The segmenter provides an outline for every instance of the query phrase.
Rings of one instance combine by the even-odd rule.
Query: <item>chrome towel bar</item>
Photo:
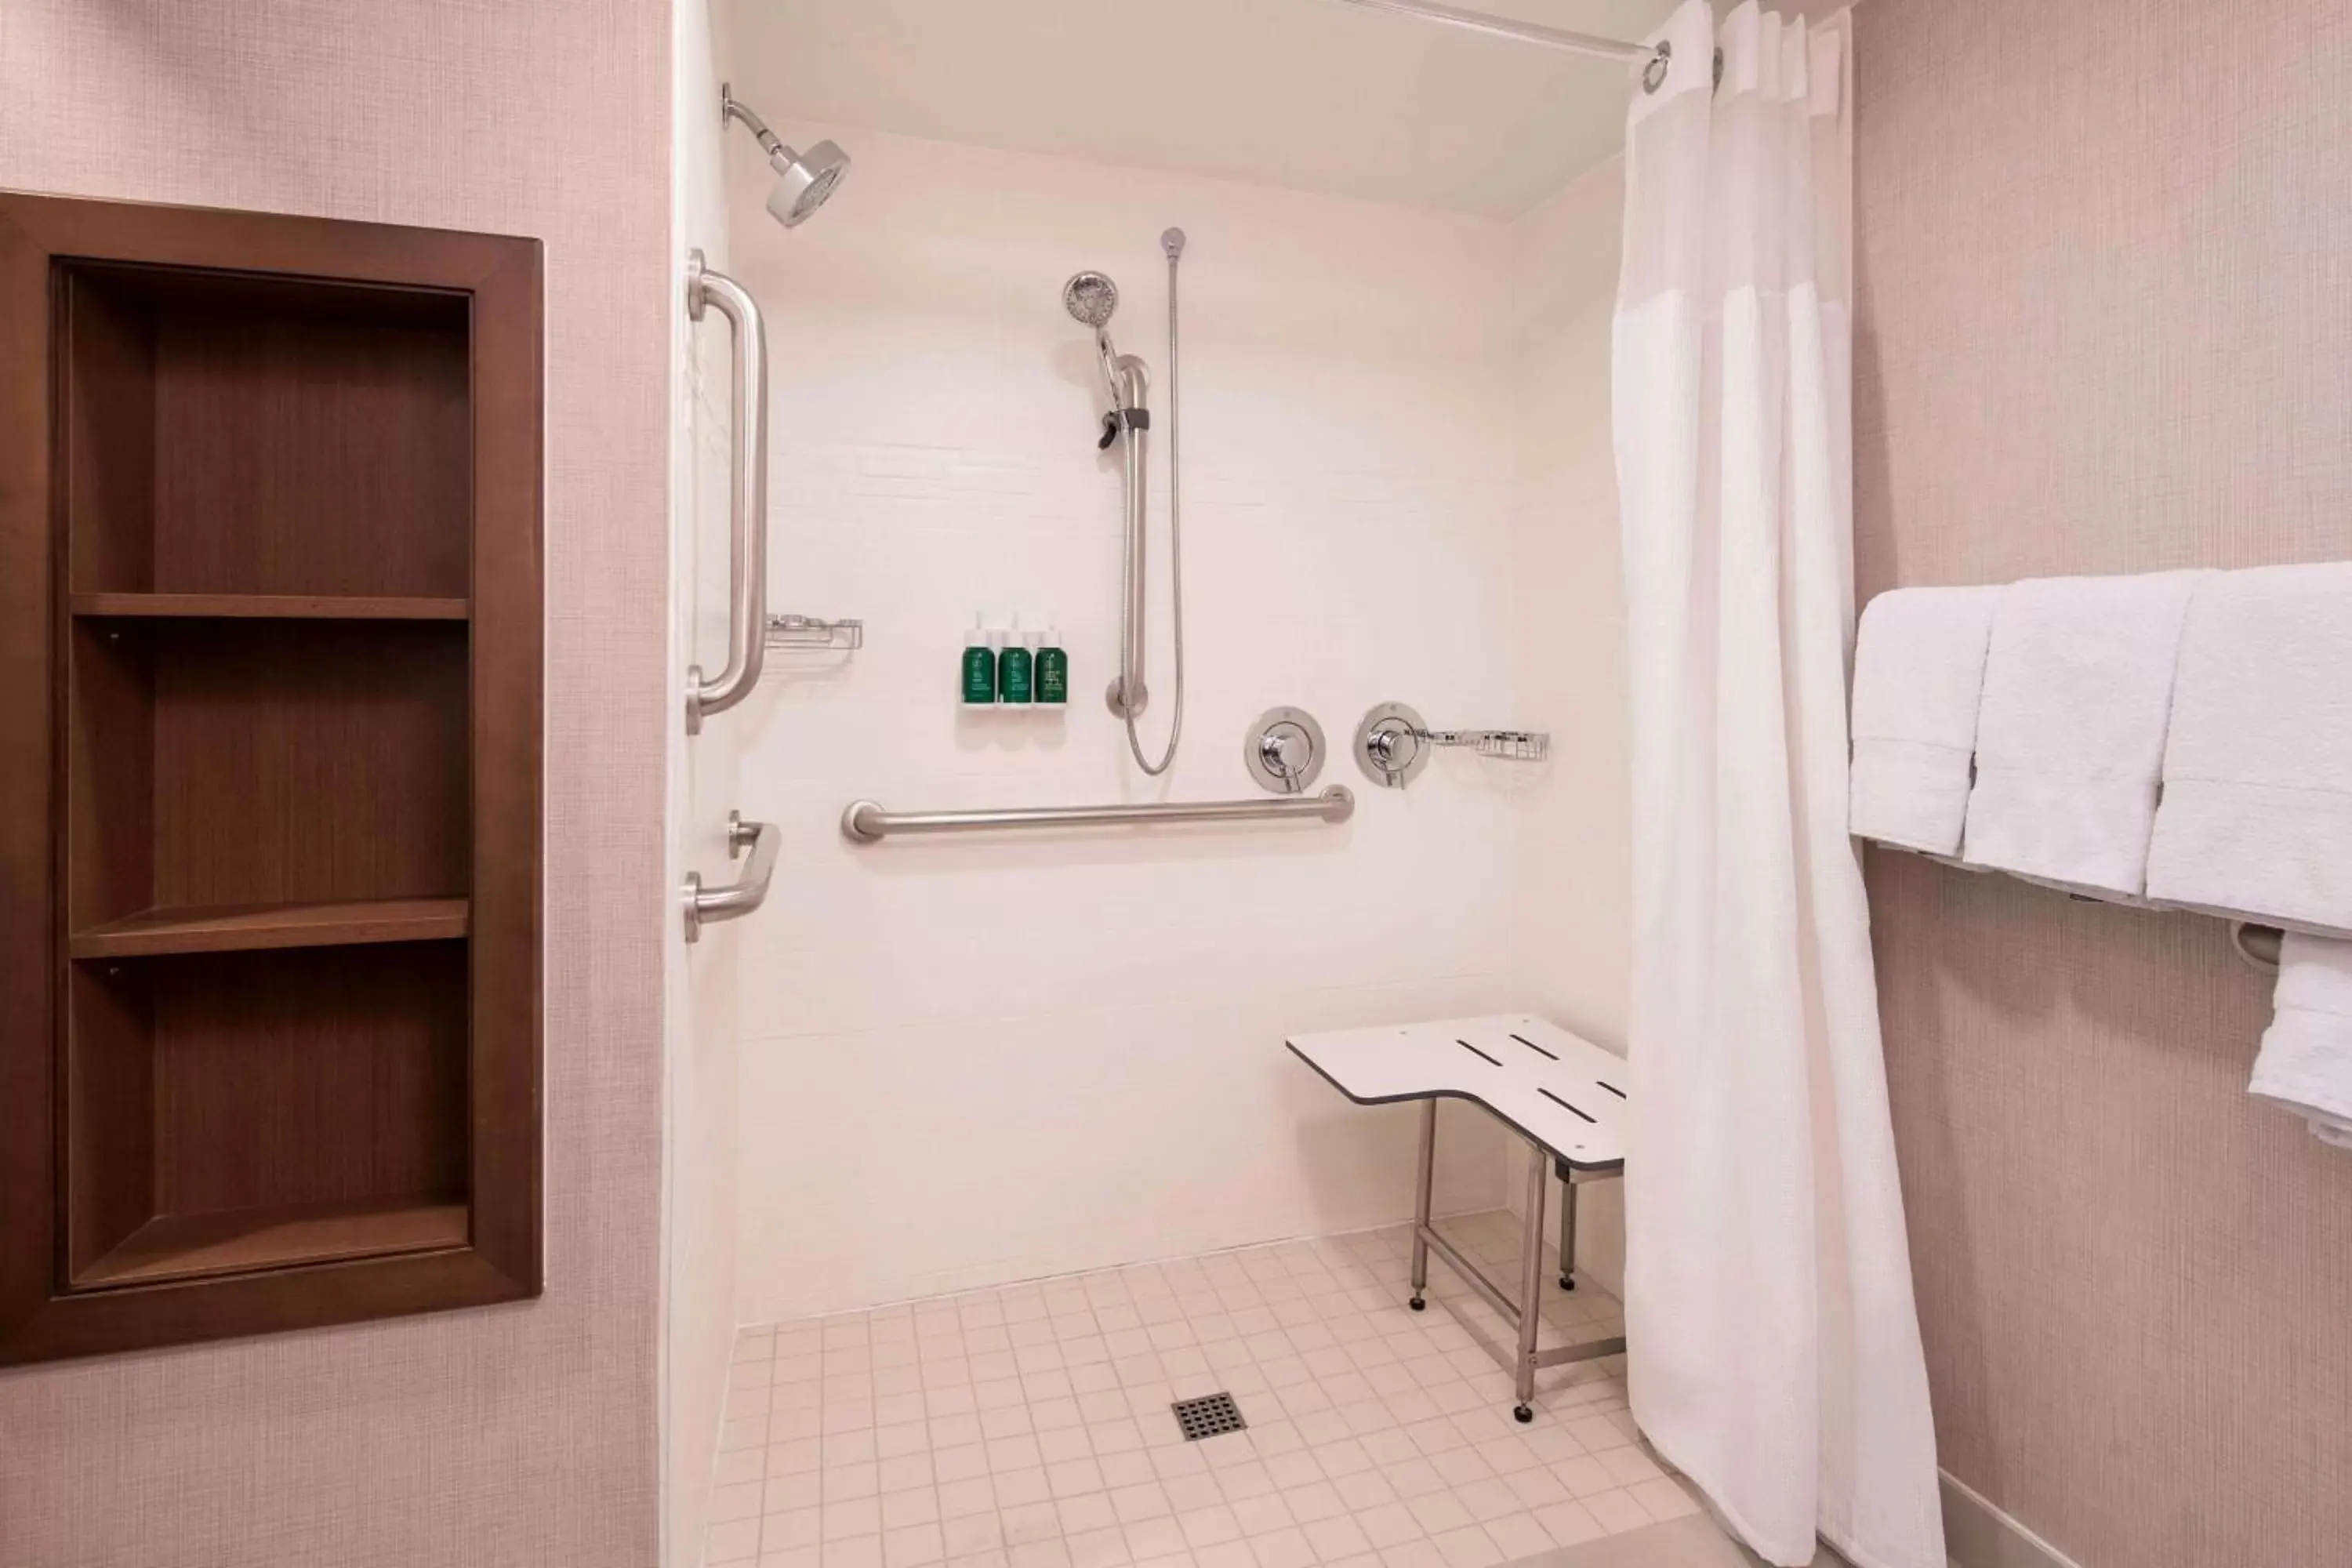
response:
[[[1292,819],[1340,823],[1351,816],[1355,803],[1350,790],[1334,784],[1318,795],[1203,802],[892,813],[869,799],[851,803],[842,816],[842,833],[855,843],[871,843],[898,835],[956,833],[1003,829],[1038,829]]]
[[[730,886],[705,890],[698,874],[688,872],[682,893],[686,941],[698,942],[703,923],[736,919],[759,909],[767,897],[778,851],[780,834],[775,824],[743,820],[739,812],[729,813],[728,841],[730,859],[749,847],[751,858],[740,879]]]

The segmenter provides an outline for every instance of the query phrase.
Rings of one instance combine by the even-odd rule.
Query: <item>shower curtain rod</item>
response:
[[[1669,55],[1664,47],[1549,27],[1419,0],[1340,0],[1344,4],[1410,16],[1454,27],[1560,50],[1633,62],[1654,61]]]

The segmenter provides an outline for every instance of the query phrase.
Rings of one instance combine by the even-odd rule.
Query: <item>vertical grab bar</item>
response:
[[[734,374],[730,401],[732,444],[730,455],[730,597],[727,666],[715,679],[705,680],[699,665],[688,668],[686,699],[687,732],[698,733],[703,719],[739,704],[755,688],[762,669],[766,616],[766,490],[768,432],[764,323],[758,304],[736,280],[707,268],[699,248],[689,251],[687,265],[687,307],[691,320],[700,321],[707,305],[714,305],[730,322],[734,346]]]

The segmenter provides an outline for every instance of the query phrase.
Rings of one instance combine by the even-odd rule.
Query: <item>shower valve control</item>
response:
[[[1325,739],[1319,724],[1304,710],[1286,706],[1271,709],[1258,718],[1244,737],[1244,760],[1251,774],[1263,787],[1276,794],[1302,794],[1319,773],[1325,755]]]
[[[1419,712],[1403,703],[1381,703],[1367,712],[1355,735],[1355,752],[1360,767],[1372,782],[1384,787],[1404,789],[1417,777],[1429,762],[1428,731]]]

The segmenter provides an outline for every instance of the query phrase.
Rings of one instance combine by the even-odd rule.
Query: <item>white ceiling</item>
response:
[[[1324,0],[723,0],[721,69],[747,102],[775,120],[809,121],[1504,217],[1516,216],[1620,148],[1631,68]],[[1672,11],[1675,0],[1456,0],[1457,4],[1561,28],[1638,40]]]

